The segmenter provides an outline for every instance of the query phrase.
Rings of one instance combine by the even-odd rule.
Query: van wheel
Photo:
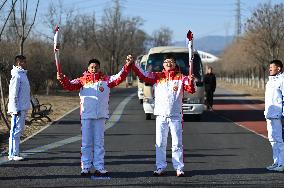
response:
[[[200,121],[201,119],[201,114],[196,114],[194,117],[194,118],[196,121]]]
[[[145,114],[146,116],[146,120],[151,120],[151,113],[147,113]]]
[[[192,122],[196,121],[197,122],[201,121],[201,114],[184,114],[183,117],[184,122]]]
[[[186,122],[190,121],[191,118],[190,117],[188,114],[184,114],[183,117],[183,121]]]

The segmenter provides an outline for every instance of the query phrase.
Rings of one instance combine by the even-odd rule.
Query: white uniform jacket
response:
[[[283,106],[284,86],[284,76],[281,74],[279,74],[275,76],[269,76],[269,80],[266,85],[265,98],[265,109],[264,114],[266,119],[268,119],[281,118],[281,117],[283,113]]]
[[[8,113],[11,114],[17,114],[17,112],[22,111],[28,111],[30,107],[30,86],[29,81],[27,77],[27,70],[25,70],[19,67],[13,65],[13,69],[11,71],[11,78],[9,86],[9,94]]]
[[[148,72],[141,69],[138,65],[132,64],[132,67],[134,71],[138,76],[142,80],[147,83],[153,84],[155,100],[154,115],[159,115],[169,117],[173,116],[177,116],[182,117],[182,101],[184,90],[190,93],[194,93],[195,91],[194,85],[191,85],[190,82],[189,77],[182,75],[178,70],[166,72],[165,70],[161,72]]]
[[[79,97],[80,95],[80,107],[81,119],[90,119],[109,118],[109,101],[110,89],[120,84],[126,77],[129,71],[130,67],[125,65],[119,73],[115,75],[111,76],[104,75],[102,72],[95,73],[95,74],[87,72],[84,73],[82,77],[70,81],[65,75],[61,83],[64,89],[71,91],[80,90]]]

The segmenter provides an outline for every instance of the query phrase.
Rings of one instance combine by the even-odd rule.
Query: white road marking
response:
[[[254,133],[259,136],[264,137],[262,138],[268,139],[268,137],[253,130],[239,123],[235,122],[228,118],[227,118],[224,116],[215,112],[213,112],[217,114],[222,118],[235,124],[236,125],[241,127],[249,131]],[[245,104],[245,103],[244,100],[243,102],[241,97],[240,100],[241,104],[244,104],[244,106],[245,106],[254,110],[264,110],[264,108],[257,106],[258,107],[252,106],[257,104]],[[219,99],[221,98],[222,99],[229,99],[229,97],[215,97]],[[245,98],[250,100],[250,98],[246,97]],[[257,99],[260,100],[261,102],[261,99]]]
[[[25,157],[38,153],[44,152],[48,150],[52,149],[68,144],[81,140],[81,134],[79,135],[65,139],[60,141],[45,145],[41,146],[21,152],[21,156]],[[134,93],[125,98],[116,108],[113,112],[111,116],[106,123],[105,127],[105,131],[106,130],[112,127],[118,122],[121,117],[123,111],[125,107],[131,99],[133,97],[137,94],[135,93]],[[2,157],[0,157],[0,165],[5,163],[9,161],[6,155]],[[43,129],[43,130],[47,128],[48,126]],[[40,133],[42,131],[41,129]]]

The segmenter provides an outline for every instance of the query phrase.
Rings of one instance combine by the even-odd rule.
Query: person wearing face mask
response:
[[[91,168],[93,167],[95,170],[94,176],[106,176],[108,173],[104,166],[104,157],[105,153],[104,146],[104,128],[106,120],[109,118],[109,103],[110,89],[120,84],[126,77],[130,69],[130,63],[133,62],[126,58],[126,63],[122,69],[118,74],[112,76],[108,76],[104,74],[100,71],[100,61],[96,59],[91,59],[88,64],[88,70],[84,72],[82,77],[77,78],[71,81],[66,76],[61,73],[57,73],[57,78],[64,89],[69,91],[80,90],[79,97],[80,95],[80,104],[81,126],[82,139],[81,150],[81,175],[86,176],[91,174]]]
[[[272,148],[273,164],[267,167],[268,170],[281,172],[284,171],[284,151],[283,132],[281,119],[283,115],[283,107],[284,85],[284,77],[282,73],[283,65],[280,60],[274,60],[270,62],[269,69],[269,79],[266,85],[265,96],[265,109],[264,113],[266,120],[267,124],[268,138]]]
[[[146,83],[153,84],[154,90],[155,101],[154,110],[154,115],[156,115],[156,169],[153,173],[154,176],[160,176],[165,174],[165,170],[167,165],[166,158],[167,137],[170,129],[172,140],[172,160],[173,166],[176,171],[176,176],[180,177],[184,176],[184,171],[182,135],[182,100],[184,91],[191,93],[195,93],[195,88],[193,82],[194,78],[192,74],[192,76],[187,76],[183,75],[178,69],[176,64],[176,60],[173,54],[165,54],[163,62],[163,68],[162,72],[151,72],[145,71],[138,65],[132,64],[132,68],[137,75],[142,80]]]

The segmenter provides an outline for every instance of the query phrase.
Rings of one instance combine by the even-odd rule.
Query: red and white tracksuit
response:
[[[281,118],[283,114],[283,108],[284,84],[284,76],[283,74],[279,74],[275,76],[269,76],[269,80],[266,85],[265,98],[265,109],[264,113],[267,123],[268,138],[272,147],[273,158],[274,164],[283,165],[284,165],[284,147],[283,136],[282,132],[283,132],[281,120]]]
[[[61,83],[63,88],[70,91],[79,90],[80,101],[81,127],[82,136],[81,157],[81,169],[89,169],[93,166],[96,170],[104,169],[104,156],[105,152],[104,147],[104,128],[106,120],[109,118],[109,101],[110,89],[120,84],[126,77],[131,67],[125,65],[119,73],[115,75],[111,76],[104,75],[102,72],[95,73],[95,74],[87,72],[86,71],[82,77],[70,81],[65,75]]]
[[[188,76],[184,76],[178,71],[148,72],[141,69],[138,65],[132,64],[132,68],[139,78],[148,83],[153,84],[154,90],[155,101],[154,108],[154,115],[156,115],[156,165],[157,169],[165,169],[167,165],[166,159],[166,155],[167,139],[169,129],[170,129],[172,138],[172,161],[174,169],[179,170],[183,170],[184,166],[183,157],[182,130],[182,104],[183,92],[186,91],[190,93],[194,93],[195,91],[194,85],[191,85]]]

